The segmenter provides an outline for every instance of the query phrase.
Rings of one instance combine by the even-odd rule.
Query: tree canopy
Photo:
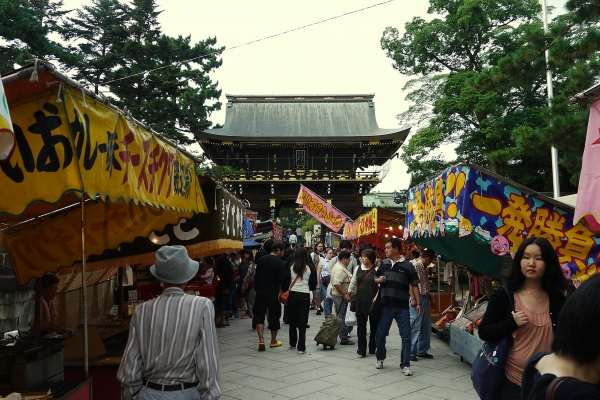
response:
[[[130,4],[119,0],[92,0],[77,10],[64,10],[62,0],[0,0],[0,71],[8,71],[34,57],[55,60],[76,79],[85,83],[111,98],[111,103],[129,111],[133,116],[164,136],[185,145],[195,142],[187,135],[212,127],[208,119],[213,111],[221,109],[219,84],[211,80],[209,74],[221,66],[220,54],[225,47],[216,47],[216,37],[193,43],[190,36],[169,37],[162,32],[158,17],[161,13],[154,0],[132,0]],[[65,43],[58,43],[49,39],[50,34],[59,34]]]
[[[571,104],[570,97],[593,85],[598,76],[598,18],[586,13],[588,20],[583,23],[575,8],[588,6],[587,2],[572,0],[572,11],[551,20],[549,36],[544,35],[541,19],[541,8],[537,0],[430,0],[429,13],[437,16],[427,21],[417,16],[405,25],[403,35],[397,28],[389,27],[383,33],[381,45],[400,73],[415,77],[406,86],[411,107],[397,116],[401,124],[416,124],[417,130],[403,149],[401,157],[415,174],[414,181],[419,182],[451,164],[462,162],[475,163],[539,191],[552,190],[550,151],[552,145],[558,148],[562,189],[573,190],[576,186],[580,170],[588,113],[588,105]],[[555,96],[549,108],[546,96],[546,65],[543,51],[549,47]],[[429,156],[444,144],[455,144],[457,157],[454,161],[440,156]]]

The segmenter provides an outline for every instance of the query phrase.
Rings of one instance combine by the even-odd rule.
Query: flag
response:
[[[349,218],[344,214],[338,210],[322,198],[304,186],[302,184],[297,198],[296,203],[302,205],[303,209],[312,216],[335,232],[339,231],[344,223]]]
[[[587,135],[584,151],[574,216],[573,225],[583,219],[589,229],[595,233],[600,233],[600,200],[599,202],[600,191],[600,101],[595,101],[591,106],[588,124]]]
[[[8,105],[0,75],[0,162],[8,161],[15,147],[15,137],[13,131]]]

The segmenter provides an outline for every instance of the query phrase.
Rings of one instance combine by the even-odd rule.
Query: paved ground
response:
[[[332,400],[341,399],[379,400],[398,399],[446,399],[477,400],[470,378],[471,365],[467,362],[460,362],[460,357],[449,348],[448,344],[432,336],[430,353],[435,358],[411,363],[414,376],[406,377],[401,373],[399,367],[400,339],[395,322],[392,327],[387,346],[388,356],[383,369],[375,369],[375,355],[362,358],[356,354],[356,346],[336,346],[334,350],[323,350],[321,346],[317,347],[313,340],[323,320],[323,316],[317,316],[311,310],[307,338],[307,352],[303,356],[289,348],[288,325],[284,325],[278,336],[284,345],[278,348],[269,348],[264,352],[258,352],[258,336],[252,329],[250,319],[231,319],[231,326],[217,329],[220,354],[220,378],[224,400],[237,399],[243,400],[288,399]],[[351,339],[357,341],[354,332]]]

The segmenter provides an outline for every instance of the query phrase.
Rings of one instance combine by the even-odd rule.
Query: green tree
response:
[[[122,108],[126,107],[135,116],[169,138],[184,144],[190,144],[195,142],[186,135],[209,128],[212,123],[207,119],[213,111],[220,109],[221,103],[217,101],[222,93],[208,75],[223,63],[217,56],[224,48],[215,48],[216,38],[209,38],[192,45],[190,36],[173,38],[162,34],[157,18],[160,14],[154,0],[133,0],[127,31],[128,39],[123,43],[120,55],[122,61],[115,70],[106,74],[110,91],[118,97],[116,104]]]
[[[58,32],[61,20],[66,11],[62,11],[63,1],[35,0],[0,0],[0,71],[6,72],[24,63],[27,59],[40,58],[58,60],[68,65],[72,65],[77,62],[77,57],[71,53],[69,48],[65,48],[48,38],[49,33]]]
[[[81,61],[77,66],[76,79],[97,83],[103,80],[109,72],[114,70],[121,62],[122,43],[128,38],[126,28],[130,11],[129,7],[116,0],[92,0],[90,5],[83,5],[81,9],[75,10],[75,15],[67,18],[61,33],[64,40],[76,43],[76,52],[81,56]]]
[[[386,28],[381,43],[382,47],[394,61],[394,68],[405,74],[418,77],[407,84],[408,100],[416,103],[399,116],[401,123],[417,123],[418,129],[404,149],[401,157],[415,174],[415,182],[432,174],[435,170],[456,162],[469,162],[481,165],[537,190],[549,190],[551,186],[550,145],[561,145],[556,130],[557,125],[574,108],[566,106],[564,99],[555,99],[552,109],[548,109],[546,98],[544,49],[547,42],[541,29],[540,8],[538,0],[454,0],[448,1],[430,0],[429,13],[442,16],[428,22],[418,17],[405,25],[405,31],[402,37],[396,28]],[[574,33],[567,41],[565,34],[574,26],[558,18],[553,24],[554,47],[566,40],[569,46],[577,46],[582,37]],[[428,157],[443,144],[456,144],[457,160],[446,160],[442,157]],[[565,168],[575,163],[564,143],[561,161],[565,187],[571,176]],[[566,62],[556,72],[556,83],[564,83],[573,66]],[[414,118],[419,113],[426,113],[426,121]]]

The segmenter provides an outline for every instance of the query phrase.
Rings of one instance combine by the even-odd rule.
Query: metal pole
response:
[[[82,292],[83,314],[83,332],[84,338],[83,343],[84,349],[84,368],[85,378],[89,378],[88,357],[88,318],[87,295],[87,279],[86,256],[86,239],[85,235],[86,231],[85,206],[85,201],[84,194],[82,194],[81,201],[81,227],[82,243],[81,247],[82,255]]]
[[[552,174],[553,180],[553,194],[554,198],[560,197],[560,188],[558,166],[558,152],[556,147],[552,146],[551,151]],[[550,107],[553,97],[553,92],[552,73],[549,64],[549,49],[545,49],[547,89],[548,105]],[[542,4],[544,36],[547,36],[549,32],[548,28],[546,0],[541,0]]]

